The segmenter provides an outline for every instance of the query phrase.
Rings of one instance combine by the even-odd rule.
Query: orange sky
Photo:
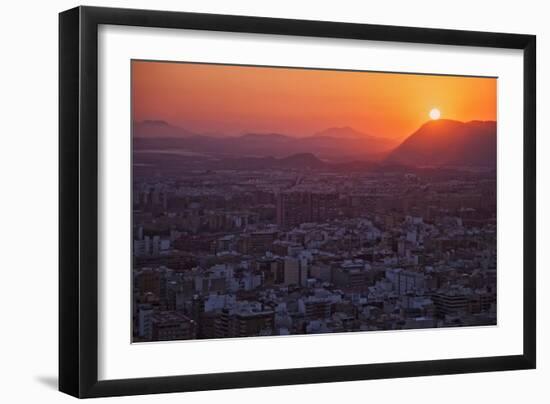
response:
[[[429,119],[428,114],[432,108],[440,109],[442,118],[464,121],[475,120],[496,120],[496,92],[497,80],[493,78],[479,78],[317,70],[138,61],[132,61],[133,120],[140,121],[148,119],[163,120],[195,132],[218,132],[232,135],[253,132],[274,132],[300,136],[307,136],[330,127],[349,126],[372,135],[396,138],[408,136]]]

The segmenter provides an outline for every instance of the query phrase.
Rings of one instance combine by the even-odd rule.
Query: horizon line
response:
[[[334,129],[350,129],[368,137],[393,141],[400,141],[414,134],[417,130],[430,123],[433,123],[445,121],[467,124],[475,122],[488,123],[497,123],[497,120],[489,120],[473,119],[468,121],[464,121],[448,118],[440,118],[436,119],[428,119],[423,123],[414,131],[410,134],[392,137],[385,137],[364,132],[349,125],[333,126],[308,134],[301,136],[293,135],[287,132],[267,131],[245,131],[239,134],[232,135],[222,132],[209,131],[203,132],[196,132],[163,119],[145,119],[140,121],[132,119],[132,132],[135,124],[155,123],[167,125],[190,132],[193,136],[202,136],[207,137],[213,134],[222,137],[241,137],[249,135],[277,135],[300,139],[314,137],[323,132]],[[179,138],[182,136],[170,136],[169,138]],[[148,138],[152,136],[141,136],[138,138]],[[352,140],[361,138],[346,138]]]

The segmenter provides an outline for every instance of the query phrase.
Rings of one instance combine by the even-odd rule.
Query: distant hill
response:
[[[413,173],[431,179],[446,178],[444,179],[458,178],[463,179],[467,172],[451,168],[438,167],[424,168],[415,167],[394,163],[368,161],[330,162],[321,160],[311,153],[294,154],[284,158],[266,157],[230,157],[214,158],[203,155],[184,155],[167,151],[134,151],[134,171],[145,175],[161,172],[176,174],[183,172],[187,172],[191,170],[197,172],[207,172],[213,170],[235,170],[239,171],[262,170],[279,170],[357,173],[409,174]]]
[[[283,167],[294,168],[306,168],[315,169],[324,168],[328,165],[321,160],[317,158],[314,154],[310,153],[302,153],[300,154],[296,154],[279,160],[279,162]]]
[[[386,162],[423,167],[436,166],[465,166],[492,167],[496,166],[496,121],[471,121],[466,123],[452,120],[441,119],[427,122],[405,140],[386,157]]]
[[[171,124],[162,120],[146,120],[139,122],[134,122],[133,127],[133,133],[134,137],[153,138],[177,138],[193,136],[197,134],[182,128]]]
[[[361,137],[353,138],[344,137],[340,138],[327,135],[336,133],[334,128],[327,131],[325,136],[319,134],[312,136],[299,138],[277,133],[249,133],[241,136],[231,137],[222,137],[199,135],[171,125],[161,121],[147,121],[134,125],[133,145],[135,150],[183,150],[191,152],[211,154],[221,156],[250,157],[263,157],[272,156],[278,158],[299,154],[310,153],[321,158],[330,160],[339,159],[378,159],[385,153],[389,152],[396,145],[394,141],[362,134],[350,128],[343,130],[343,136],[354,134]]]

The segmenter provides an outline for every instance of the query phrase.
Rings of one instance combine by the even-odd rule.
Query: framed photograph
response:
[[[59,390],[79,398],[495,371],[536,368],[535,279],[535,35],[526,35],[175,12],[79,7],[59,14],[60,168]]]

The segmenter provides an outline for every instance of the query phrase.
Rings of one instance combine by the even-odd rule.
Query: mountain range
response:
[[[162,121],[149,120],[135,123],[133,127],[135,150],[185,150],[200,153],[206,153],[227,156],[285,157],[294,154],[311,153],[323,159],[369,159],[378,158],[382,154],[390,151],[398,144],[394,140],[369,135],[348,127],[330,128],[307,137],[295,137],[277,133],[249,133],[238,136],[226,136],[214,134],[198,134]]]
[[[345,166],[344,161],[350,167],[373,167],[371,163],[375,161],[387,166],[444,167],[496,167],[496,121],[476,121],[464,122],[442,119],[427,122],[398,145],[391,140],[365,134],[349,127],[330,128],[307,137],[298,138],[278,133],[250,133],[233,137],[226,137],[196,134],[163,121],[145,121],[134,125],[133,151],[176,155],[187,153],[212,156],[224,160],[224,166],[233,168],[304,167],[315,169],[326,168],[327,161]]]

